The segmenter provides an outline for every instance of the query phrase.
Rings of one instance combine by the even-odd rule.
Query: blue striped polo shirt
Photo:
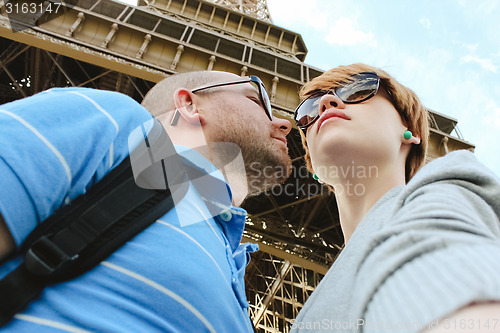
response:
[[[15,332],[252,332],[245,293],[244,278],[245,268],[249,261],[249,254],[258,248],[252,244],[240,244],[245,222],[246,213],[242,208],[228,207],[215,217],[209,211],[196,188],[190,184],[187,194],[172,210],[130,241],[93,269],[75,279],[46,288],[42,294],[0,331]],[[0,106],[0,210],[17,245],[21,244],[30,232],[56,210],[83,193],[122,161],[129,153],[129,137],[133,130],[149,121],[151,117],[147,110],[130,98],[120,93],[82,88],[55,88],[30,97]],[[191,161],[214,177],[224,181],[222,174],[200,155],[183,147],[175,147],[183,154],[187,152]],[[0,277],[4,276],[21,262],[18,257],[0,265]]]

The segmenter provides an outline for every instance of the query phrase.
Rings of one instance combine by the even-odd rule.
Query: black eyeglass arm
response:
[[[253,81],[249,78],[247,78],[240,81],[226,82],[210,85],[193,89],[194,90],[190,90],[194,93],[203,90],[211,88],[215,88],[217,87],[230,85],[246,83]]]

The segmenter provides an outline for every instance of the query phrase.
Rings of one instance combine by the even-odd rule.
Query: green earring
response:
[[[314,172],[313,174],[313,179],[318,180],[319,180],[319,178]]]
[[[412,132],[408,130],[407,129],[404,133],[404,139],[409,140],[412,136]]]

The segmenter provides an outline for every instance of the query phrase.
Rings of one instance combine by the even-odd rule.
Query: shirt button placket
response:
[[[228,209],[224,210],[223,210],[219,215],[222,220],[226,222],[229,222],[232,218],[232,214],[230,210]]]

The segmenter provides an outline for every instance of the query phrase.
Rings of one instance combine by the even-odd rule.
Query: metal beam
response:
[[[286,276],[289,272],[292,266],[291,262],[285,261],[280,271],[277,275],[271,287],[259,309],[253,320],[254,326],[257,326],[260,321],[261,321],[264,314],[279,288],[281,288],[284,280]]]
[[[17,44],[17,47],[12,51],[10,55],[6,56],[4,60],[4,65],[7,65],[14,60],[32,46],[20,44]],[[16,50],[20,50],[18,52],[13,55],[12,55]],[[2,57],[3,59],[3,54]]]
[[[290,253],[283,250],[278,249],[273,246],[260,242],[254,240],[244,236],[243,235],[242,242],[248,242],[258,244],[261,251],[274,255],[285,260],[289,261],[294,264],[313,271],[320,274],[325,275],[329,268],[329,267],[320,264],[306,259]]]
[[[45,82],[42,87],[42,90],[46,90],[49,86],[51,81],[52,74],[54,73],[56,65],[55,62],[52,62],[52,65],[50,69],[46,78]],[[61,56],[60,55],[56,55],[56,61],[58,61]]]
[[[84,86],[86,84],[94,81],[99,78],[108,74],[112,72],[112,70],[108,70],[98,75],[93,78],[90,78],[84,69],[82,67],[82,70],[89,79],[89,80],[86,81],[78,85],[80,87]]]
[[[136,84],[130,75],[127,75],[128,80],[129,80],[136,90],[140,95],[143,100],[145,96]]]
[[[324,203],[324,200],[320,196],[316,201],[312,210],[310,211],[306,220],[298,226],[297,231],[296,229],[298,237],[300,237],[311,222],[316,216],[316,213],[320,207],[320,205]]]
[[[0,24],[0,36],[12,40],[42,49],[51,52],[57,53],[67,57],[90,63],[102,67],[144,79],[149,81],[158,82],[172,72],[167,69],[161,72],[149,67],[147,68],[127,60],[112,56],[93,50],[89,48],[83,51],[81,46],[61,40],[63,39],[53,38],[46,34],[28,29],[21,32],[14,33],[8,28]],[[34,26],[33,30],[42,30]],[[4,18],[1,14],[0,21]]]
[[[82,86],[87,83],[92,82],[92,83],[94,86],[94,88],[97,88],[97,86],[94,81],[94,80],[98,78],[96,77],[92,79],[88,73],[78,60],[74,59],[73,59],[74,61],[85,75],[88,80],[84,83],[79,85],[80,86]],[[107,73],[111,72],[111,70],[110,70],[105,73]]]
[[[268,198],[271,202],[272,204],[275,208],[283,223],[286,224],[287,221],[286,220],[285,216],[284,216],[280,206],[278,204],[276,200],[273,196],[268,196]]]
[[[46,51],[47,54],[65,77],[71,84],[73,87],[76,86],[74,82],[72,81],[70,77],[65,71],[59,63],[52,55],[50,52]]]
[[[0,59],[0,68],[3,68],[6,73],[12,81],[12,82],[16,88],[23,96],[23,97],[27,97],[26,93],[24,91],[15,78],[4,64]]]
[[[33,88],[35,93],[41,91],[41,81],[42,73],[41,69],[42,63],[41,57],[42,57],[40,49],[36,48],[35,50],[34,48],[34,59],[35,57],[34,65],[34,69]]]
[[[302,199],[283,205],[279,206],[281,209],[285,208],[302,203],[308,201],[310,201],[318,197],[323,196],[320,194],[314,196]],[[275,208],[262,212],[255,214],[251,214],[252,219],[253,218],[256,218],[261,216],[263,215],[267,215],[277,210],[276,206]]]

